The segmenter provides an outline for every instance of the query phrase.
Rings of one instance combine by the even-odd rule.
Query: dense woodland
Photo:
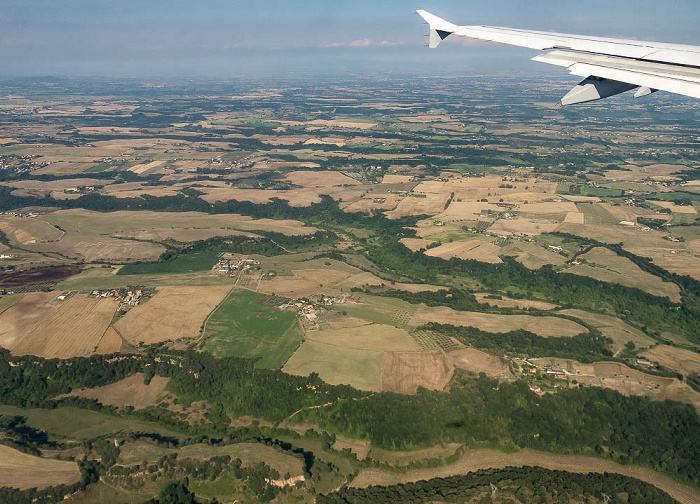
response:
[[[531,392],[525,382],[501,383],[495,380],[457,375],[448,393],[420,389],[415,396],[387,393],[363,393],[346,386],[329,386],[316,376],[294,377],[275,370],[254,369],[254,361],[234,358],[217,359],[210,355],[191,351],[176,352],[160,349],[158,353],[173,358],[156,360],[155,352],[110,361],[107,357],[76,358],[65,361],[10,356],[6,350],[0,353],[0,402],[27,407],[54,407],[59,403],[95,408],[94,401],[72,398],[57,402],[50,398],[78,387],[104,385],[139,371],[171,377],[169,388],[184,403],[206,399],[212,406],[208,417],[212,424],[194,427],[172,418],[169,411],[153,407],[133,414],[144,419],[155,420],[186,432],[211,435],[250,436],[249,432],[230,430],[231,418],[247,415],[278,422],[301,410],[294,418],[315,422],[330,432],[368,440],[377,446],[392,449],[407,449],[430,446],[443,442],[500,444],[506,440],[514,445],[559,453],[585,453],[608,457],[620,462],[644,465],[698,485],[700,441],[695,434],[700,431],[700,418],[692,406],[674,402],[659,402],[637,397],[626,397],[609,390],[593,388],[565,390],[553,395],[540,397]]]

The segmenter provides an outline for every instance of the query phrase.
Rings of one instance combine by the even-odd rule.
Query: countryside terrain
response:
[[[700,503],[700,171],[697,103],[661,94],[645,101],[621,100],[577,108],[555,108],[561,88],[508,79],[454,78],[431,82],[396,79],[337,82],[321,87],[301,79],[283,87],[266,81],[152,83],[133,81],[37,79],[0,82],[0,502],[146,503],[184,494],[200,503],[269,502],[290,503],[445,502]]]

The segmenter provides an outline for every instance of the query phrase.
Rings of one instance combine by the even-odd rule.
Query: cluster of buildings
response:
[[[235,276],[236,273],[241,272],[247,272],[253,269],[259,269],[261,264],[260,261],[254,259],[250,259],[246,256],[237,256],[229,254],[224,254],[215,265],[213,268],[216,274],[220,275]]]
[[[97,290],[92,291],[91,297],[109,299],[113,299],[119,302],[119,310],[126,311],[133,307],[137,306],[144,301],[144,294],[146,294],[142,288],[136,288],[132,290],[120,289],[111,289],[103,291]]]

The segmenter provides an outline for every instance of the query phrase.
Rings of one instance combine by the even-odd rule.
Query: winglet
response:
[[[457,29],[457,26],[424,10],[418,10],[417,12],[430,26],[430,35],[429,46],[431,49],[437,47],[440,43]]]

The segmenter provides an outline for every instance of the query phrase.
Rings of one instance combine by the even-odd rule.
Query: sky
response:
[[[489,72],[539,74],[552,72],[552,67],[528,60],[538,52],[493,43],[447,41],[433,52],[426,47],[427,27],[414,11],[420,7],[458,24],[479,24],[700,45],[700,2],[696,0],[393,0],[111,0],[0,0],[0,76],[193,77],[229,78],[407,74],[432,75],[478,75]]]

